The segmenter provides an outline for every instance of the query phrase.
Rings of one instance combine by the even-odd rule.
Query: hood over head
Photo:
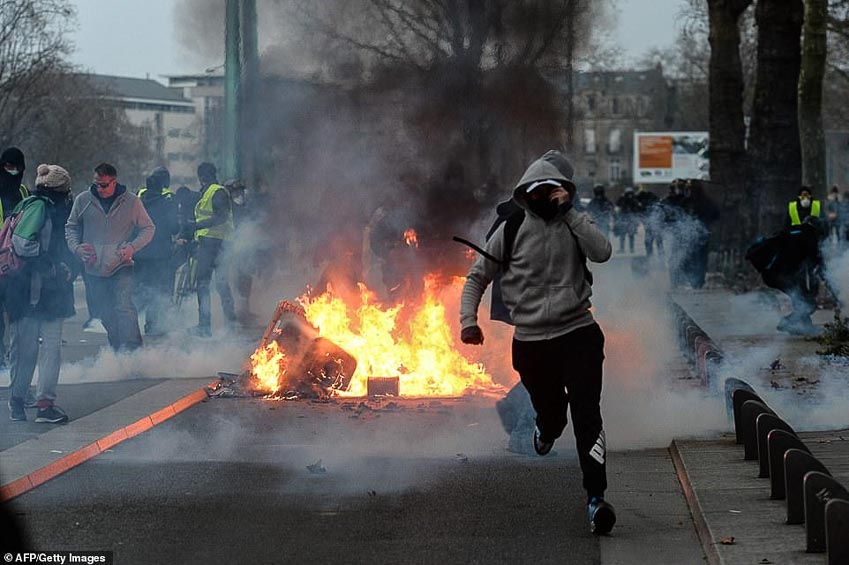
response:
[[[1,168],[8,164],[16,165],[22,172],[26,169],[24,153],[21,150],[15,147],[10,147],[3,151],[2,155],[0,155],[0,168]]]
[[[151,175],[147,177],[146,182],[146,186],[147,190],[145,193],[146,196],[149,191],[153,195],[157,195],[161,194],[164,187],[165,187],[162,176],[156,174],[155,170]]]
[[[527,208],[527,202],[526,195],[528,187],[537,182],[549,180],[555,181],[566,189],[574,200],[576,188],[572,178],[575,170],[568,159],[561,152],[552,150],[530,164],[514,189],[513,197],[522,208]]]
[[[159,180],[160,184],[160,189],[170,187],[171,181],[170,173],[167,168],[160,166],[152,171],[150,176],[155,177]],[[147,188],[150,188],[149,184]]]

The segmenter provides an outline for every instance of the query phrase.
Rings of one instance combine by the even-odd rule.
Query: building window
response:
[[[588,111],[592,112],[593,111],[595,110],[595,97],[592,95],[588,95],[586,101]]]
[[[611,157],[609,160],[609,181],[612,183],[618,183],[621,177],[621,163],[619,157]]]
[[[166,159],[171,162],[179,160],[181,154],[177,153],[168,153]]]
[[[610,130],[608,140],[608,152],[611,154],[618,154],[621,150],[621,129],[615,128]]]
[[[180,130],[177,128],[172,128],[168,130],[168,137],[171,138],[176,138],[180,137]]]
[[[616,115],[619,114],[620,110],[620,106],[618,97],[613,97],[612,100],[612,114]]]
[[[585,153],[590,154],[596,154],[596,133],[594,129],[584,129],[584,139]]]

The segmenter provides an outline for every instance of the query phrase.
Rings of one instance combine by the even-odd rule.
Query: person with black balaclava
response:
[[[145,312],[144,335],[155,336],[165,333],[165,325],[164,314],[169,303],[174,280],[175,270],[172,259],[172,237],[178,233],[179,229],[176,200],[172,193],[166,190],[170,180],[170,175],[165,167],[158,167],[146,180],[146,187],[139,191],[139,196],[155,227],[154,236],[150,243],[136,253],[134,259],[135,263],[137,303],[139,310]]]
[[[479,257],[468,273],[461,297],[461,342],[481,346],[485,338],[478,322],[478,310],[483,294],[499,273],[502,297],[514,327],[512,350],[513,365],[529,394],[536,416],[536,428],[530,440],[537,455],[547,455],[567,425],[567,411],[571,413],[584,488],[587,494],[587,508],[591,532],[598,534],[609,534],[616,521],[614,509],[604,498],[607,487],[606,462],[606,439],[600,405],[603,379],[604,334],[594,318],[591,307],[592,279],[586,265],[587,260],[602,264],[611,257],[612,245],[591,220],[572,207],[575,191],[572,165],[562,153],[550,151],[530,165],[514,189],[510,202],[522,211],[521,222],[512,238],[507,235],[509,219],[501,223],[487,241],[485,254]]]
[[[29,192],[23,181],[24,173],[26,169],[24,153],[16,147],[11,147],[4,150],[0,156],[0,214],[4,221],[12,212],[19,202],[29,196]],[[4,291],[0,288],[0,368],[7,367],[5,341],[5,304]]]
[[[607,237],[609,237],[615,206],[606,196],[604,186],[599,184],[593,187],[593,198],[587,206],[587,212],[595,223],[597,228]]]

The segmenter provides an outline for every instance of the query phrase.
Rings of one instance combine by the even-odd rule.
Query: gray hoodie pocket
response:
[[[556,322],[565,320],[573,316],[575,311],[580,304],[580,300],[571,284],[565,286],[554,286],[549,288],[549,297],[550,301],[548,305],[549,321]]]
[[[518,326],[535,326],[544,322],[546,315],[547,287],[527,287],[522,293],[519,299],[511,311],[511,318],[514,324]]]

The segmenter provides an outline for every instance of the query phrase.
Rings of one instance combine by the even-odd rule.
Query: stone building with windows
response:
[[[665,78],[662,69],[659,65],[655,68],[643,70],[584,72],[575,74],[574,83],[573,106],[574,117],[572,134],[576,184],[584,195],[597,183],[616,190],[632,184],[632,171],[634,156],[633,137],[634,131],[659,131],[670,130],[674,124],[674,89]]]
[[[124,110],[130,123],[143,129],[149,138],[155,157],[153,166],[164,165],[171,171],[173,187],[192,182],[195,177],[195,170],[199,153],[198,146],[200,140],[195,103],[178,92],[154,80],[93,74],[88,76],[93,86],[103,93],[104,98],[112,101]]]

